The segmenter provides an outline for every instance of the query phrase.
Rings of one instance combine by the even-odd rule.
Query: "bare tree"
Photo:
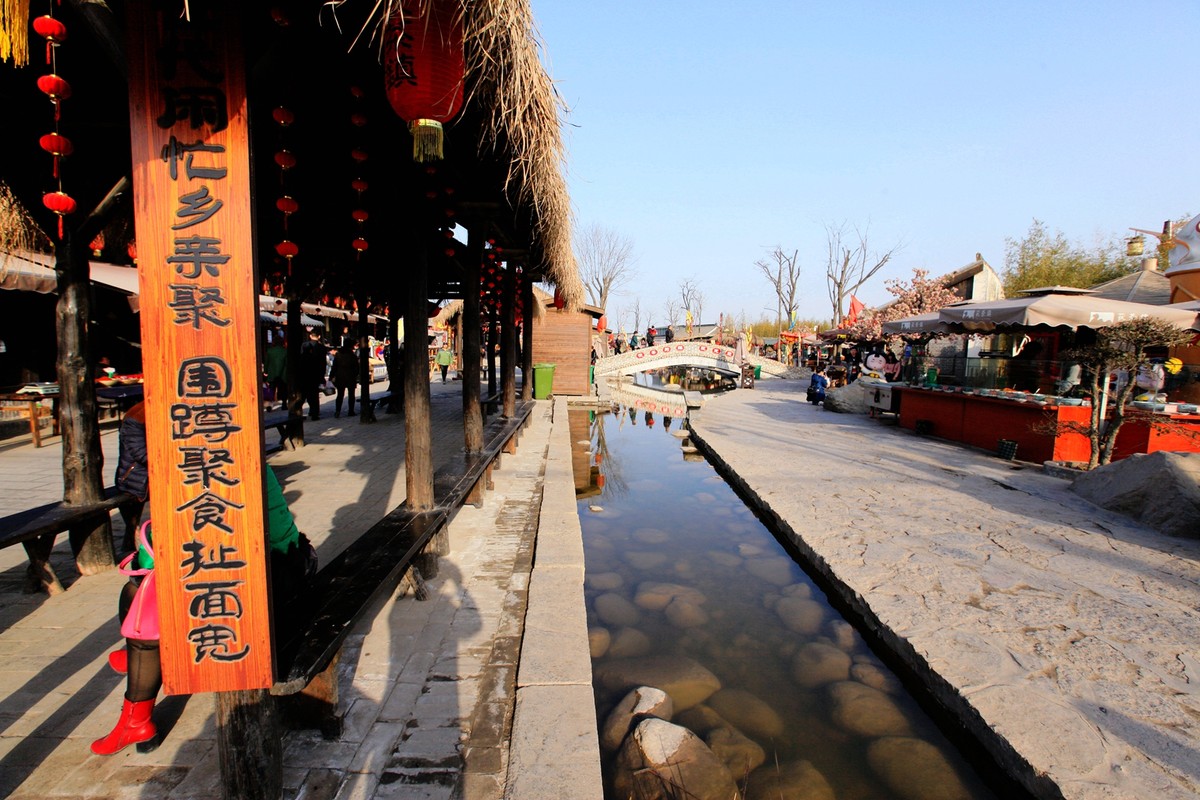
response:
[[[640,303],[640,298],[635,298],[631,308],[628,313],[632,315],[633,323],[630,332],[639,332],[641,329],[641,325],[642,311]]]
[[[776,246],[767,259],[756,260],[755,265],[773,286],[777,299],[776,316],[777,325],[781,328],[785,327],[784,320],[790,320],[792,315],[797,309],[797,287],[801,271],[798,262],[798,251],[794,250],[789,256],[780,246]]]
[[[673,297],[668,297],[664,303],[663,310],[667,324],[674,325],[678,323],[680,315],[680,302]]]
[[[900,242],[885,252],[873,252],[869,245],[869,225],[863,229],[843,223],[837,226],[826,224],[827,242],[827,288],[834,316],[833,321],[835,325],[844,317],[843,308],[846,300],[890,261],[902,246]]]
[[[576,236],[576,257],[582,279],[591,303],[603,309],[607,308],[609,296],[631,280],[635,274],[631,242],[614,231],[597,225],[591,225]]]
[[[680,283],[680,294],[683,310],[692,312],[693,323],[698,325],[702,323],[702,311],[704,300],[704,296],[695,278],[690,278]]]

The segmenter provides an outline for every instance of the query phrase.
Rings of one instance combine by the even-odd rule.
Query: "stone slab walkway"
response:
[[[864,416],[835,414],[806,403],[801,382],[763,381],[752,391],[738,391],[708,402],[691,420],[698,439],[810,558],[842,598],[918,674],[1006,768],[1038,796],[1077,798],[1195,798],[1200,788],[1200,542],[1168,538],[1129,519],[1094,506],[1070,492],[1066,481],[1044,474],[1038,465],[1011,463],[984,452],[926,438]]]

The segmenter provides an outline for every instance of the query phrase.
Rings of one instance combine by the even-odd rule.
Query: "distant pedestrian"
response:
[[[672,324],[668,324],[664,334],[666,344],[669,344],[673,342],[675,338],[675,333]]]
[[[273,394],[272,402],[278,402],[286,407],[288,400],[287,352],[285,338],[277,335],[264,352],[264,367],[265,379]]]
[[[453,353],[448,344],[444,344],[435,357],[435,362],[440,369],[441,373],[441,380],[443,384],[447,382],[447,377],[449,368],[453,361]]]
[[[657,330],[654,325],[650,325],[647,330],[646,335],[646,344],[651,347],[654,346],[654,342],[657,335]]]
[[[344,395],[348,392],[348,416],[355,416],[355,399],[359,368],[358,358],[354,344],[346,342],[335,354],[332,367],[332,379],[336,390],[335,401],[335,417],[340,417]]]
[[[309,338],[301,347],[300,360],[300,382],[304,400],[308,404],[310,420],[318,420],[320,416],[319,406],[321,393],[327,374],[327,349],[321,340],[319,334],[314,331],[310,333]]]

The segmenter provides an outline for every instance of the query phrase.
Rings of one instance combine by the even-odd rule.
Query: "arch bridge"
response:
[[[674,366],[691,366],[711,369],[738,375],[741,371],[735,360],[735,348],[706,342],[675,342],[641,348],[596,360],[594,373],[596,377],[628,374]],[[749,355],[746,361],[761,368],[762,374],[784,377],[788,371],[788,367],[775,360]]]

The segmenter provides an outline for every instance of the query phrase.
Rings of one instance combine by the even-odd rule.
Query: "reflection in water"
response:
[[[682,432],[682,421],[644,411],[640,430],[635,408],[615,408],[613,414],[572,411],[588,422],[590,446],[577,437],[576,448],[589,454],[580,506],[586,557],[586,594],[593,658],[595,695],[610,799],[647,796],[643,782],[655,778],[633,755],[632,736],[621,743],[624,726],[605,732],[611,711],[635,686],[650,685],[664,689],[672,698],[671,723],[691,730],[705,755],[674,755],[659,774],[671,785],[729,780],[750,798],[988,798],[993,797],[895,678],[768,531],[699,455],[682,453],[680,438],[649,434],[655,426]],[[665,729],[651,722],[642,731],[662,743]],[[718,767],[699,777],[692,770],[705,759]],[[677,789],[667,796],[693,796]]]

